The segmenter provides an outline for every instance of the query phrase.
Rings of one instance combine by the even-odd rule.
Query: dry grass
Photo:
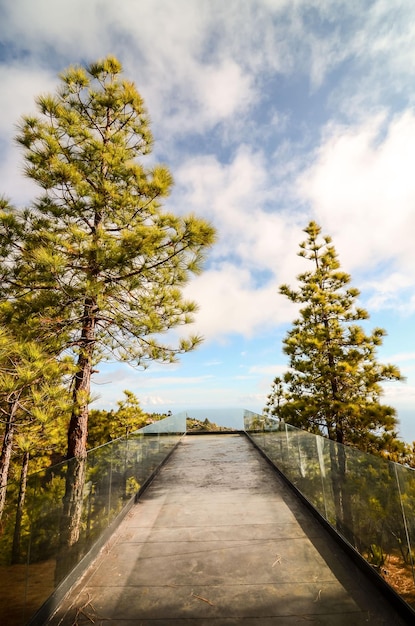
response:
[[[31,616],[35,613],[54,590],[55,560],[51,560],[34,564],[29,567],[25,565],[0,566],[0,607],[1,623],[10,626],[20,626],[28,621]]]
[[[395,555],[389,555],[382,569],[381,574],[388,584],[393,587],[406,602],[415,608],[415,584],[411,565],[403,563],[402,558]]]

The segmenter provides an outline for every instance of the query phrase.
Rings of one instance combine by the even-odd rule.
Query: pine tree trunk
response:
[[[340,531],[343,526],[343,516],[342,501],[340,493],[341,485],[340,487],[341,480],[339,474],[339,469],[337,455],[337,451],[336,446],[334,442],[330,442],[330,453],[331,475],[332,486],[334,502],[336,524],[336,528]]]
[[[4,510],[6,499],[6,492],[11,458],[16,417],[18,405],[18,396],[9,404],[10,409],[8,414],[8,418],[6,422],[2,448],[0,459],[0,519]]]
[[[94,313],[96,308],[95,303],[92,299],[87,299],[85,307],[85,318],[81,339],[81,348],[75,378],[73,396],[73,408],[68,433],[68,466],[66,478],[66,490],[64,498],[62,536],[66,538],[65,545],[72,546],[79,540],[79,529],[82,512],[82,498],[85,476],[85,467],[86,463],[90,389],[95,327],[95,320]]]
[[[95,315],[97,311],[97,306],[94,298],[87,298],[85,303],[84,320],[80,342],[80,353],[78,358],[77,369],[74,382],[73,399],[73,408],[68,433],[68,439],[67,458],[69,459],[73,457],[82,458],[86,455],[87,442],[89,409],[89,401],[91,380],[92,364],[95,336]]]
[[[73,458],[67,462],[68,464],[66,478],[66,489],[63,501],[63,508],[59,532],[60,547],[56,565],[55,580],[57,584],[66,577],[73,568],[78,563],[81,553],[81,547],[79,543],[81,523],[83,508],[83,499],[86,470],[86,458]]]
[[[340,494],[342,507],[342,535],[354,546],[353,517],[353,513],[350,494],[348,488],[348,475],[347,468],[346,447],[343,445],[338,445],[338,458]]]
[[[352,510],[349,494],[347,490],[347,477],[346,454],[345,449],[343,445],[332,442],[330,446],[331,474],[336,520],[336,528],[353,546],[354,540]]]
[[[26,492],[28,471],[30,455],[29,451],[25,451],[23,457],[21,469],[18,499],[16,513],[14,533],[13,540],[11,562],[13,564],[19,563],[21,559],[21,528]]]
[[[83,497],[85,481],[87,460],[87,441],[89,409],[88,407],[90,391],[92,363],[95,335],[95,315],[97,308],[94,299],[88,297],[85,302],[84,319],[80,344],[80,350],[74,384],[72,414],[68,431],[67,468],[65,490],[60,528],[60,552],[57,562],[55,578],[57,583],[64,578],[76,564],[79,556],[80,548],[77,544],[80,537],[81,522],[83,509]]]
[[[70,547],[78,541],[80,534],[80,526],[82,514],[83,502],[83,493],[85,481],[86,465],[86,458],[72,458],[68,463],[66,478],[66,489],[63,501],[62,522],[60,532],[61,541],[64,546]]]

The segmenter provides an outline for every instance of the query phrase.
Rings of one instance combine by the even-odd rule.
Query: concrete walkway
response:
[[[325,531],[282,482],[243,435],[207,435],[185,437],[145,494],[124,520],[114,537],[66,600],[50,624],[68,626],[91,624],[159,626],[198,625],[288,626],[301,624],[346,626],[368,624],[391,626],[404,624]]]

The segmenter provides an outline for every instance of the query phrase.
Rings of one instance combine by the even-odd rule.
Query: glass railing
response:
[[[71,460],[49,468],[28,477],[24,508],[18,508],[18,485],[8,484],[6,504],[0,524],[0,623],[9,626],[18,626],[26,624],[55,590],[60,583],[79,563],[108,529],[133,501],[133,497],[172,450],[186,430],[186,413],[181,413],[149,425],[129,435],[90,451],[84,461]]]
[[[245,430],[256,444],[308,501],[329,523],[336,531],[354,547],[408,604],[415,608],[415,470],[404,466],[332,441],[326,438],[303,431],[273,419],[245,411]]]

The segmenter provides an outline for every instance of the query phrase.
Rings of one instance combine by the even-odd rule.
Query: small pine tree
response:
[[[385,333],[384,329],[376,328],[368,335],[356,321],[369,319],[368,312],[355,304],[360,291],[350,286],[351,277],[341,270],[335,249],[329,236],[320,237],[321,229],[315,222],[310,222],[305,231],[309,238],[301,245],[299,254],[312,264],[313,269],[298,276],[299,287],[296,291],[285,285],[280,286],[280,293],[302,307],[284,341],[284,351],[289,357],[289,370],[284,377],[286,385],[284,415],[287,421],[296,426],[324,435],[337,442],[351,445],[366,451],[377,452],[387,448],[396,437],[396,409],[380,403],[382,381],[403,379],[397,367],[378,363],[375,350],[381,345]]]
[[[103,444],[123,436],[127,436],[132,432],[145,426],[149,417],[142,409],[138,399],[132,391],[124,390],[124,399],[117,402],[118,409],[109,411],[92,409],[90,413],[89,426],[88,447],[92,448]]]
[[[62,383],[64,375],[70,373],[71,363],[65,359],[59,362],[54,355],[49,354],[35,342],[21,336],[12,335],[10,331],[0,325],[0,424],[4,424],[0,449],[0,518],[3,512],[6,496],[6,490],[13,453],[15,449],[15,438],[25,433],[28,441],[34,446],[37,430],[46,424],[52,430],[52,423],[61,408],[61,413],[66,399],[66,408],[69,404],[69,397]]]
[[[274,417],[281,421],[283,418],[283,406],[285,403],[285,397],[284,382],[281,377],[277,376],[274,380],[271,387],[271,393],[267,397],[267,401],[266,405],[263,410],[264,414],[270,417]]]

